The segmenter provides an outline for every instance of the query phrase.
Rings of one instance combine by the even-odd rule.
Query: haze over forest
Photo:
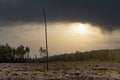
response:
[[[58,0],[60,1],[52,0],[4,0],[0,0],[0,44],[5,44],[7,43],[12,46],[15,47],[19,45],[23,45],[28,46],[31,48],[31,56],[38,55],[39,57],[39,51],[38,51],[41,46],[45,47],[44,27],[43,16],[42,8],[44,7],[46,11],[47,17],[48,33],[48,37],[49,55],[52,55],[64,53],[69,53],[77,51],[84,51],[96,49],[116,49],[120,48],[120,36],[119,38],[120,32],[120,22],[119,24],[120,18],[120,1],[118,0],[98,0],[100,1],[94,0]]]

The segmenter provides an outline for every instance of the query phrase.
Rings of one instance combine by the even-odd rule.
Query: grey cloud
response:
[[[41,22],[43,17],[42,8],[44,7],[46,10],[47,16],[47,20],[50,22],[65,22],[63,21],[72,22],[76,22],[91,23],[91,24],[100,26],[100,28],[110,31],[112,31],[120,28],[120,0],[1,0],[0,3],[0,25],[17,25],[17,23],[24,23],[37,22]],[[18,5],[15,5],[16,4]]]
[[[22,0],[0,0],[0,3],[6,5],[16,5],[21,4]]]

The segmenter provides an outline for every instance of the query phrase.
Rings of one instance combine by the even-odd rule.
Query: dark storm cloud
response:
[[[91,23],[91,24],[100,26],[102,29],[106,29],[110,31],[114,30],[115,29],[119,29],[120,27],[120,0],[0,0],[0,24],[1,26],[18,24],[19,23],[39,22],[41,22],[43,17],[42,10],[43,6],[46,9],[48,21],[53,22],[58,22],[56,21],[64,22],[62,21],[75,22],[80,22]]]

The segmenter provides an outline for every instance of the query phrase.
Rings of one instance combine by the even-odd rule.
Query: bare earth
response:
[[[49,63],[49,71],[46,71],[46,64],[40,63],[0,63],[0,80],[120,80],[120,63],[104,62],[105,63],[101,62],[57,62],[55,63]]]

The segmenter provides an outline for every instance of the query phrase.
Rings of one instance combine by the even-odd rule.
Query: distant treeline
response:
[[[67,62],[72,61],[113,61],[120,62],[120,49],[106,50],[108,49],[104,50],[94,50],[86,52],[82,52],[76,51],[75,53],[67,54],[56,55],[49,57],[49,61],[51,62],[58,61],[63,61]]]
[[[30,48],[29,47],[25,47],[22,45],[16,48],[14,48],[10,47],[7,43],[6,45],[0,45],[0,62],[25,62],[25,60],[30,56],[26,56],[25,58],[25,55],[29,54],[30,50]]]
[[[60,61],[64,62],[75,61],[113,61],[120,62],[120,49],[107,50],[107,49],[105,50],[94,50],[86,52],[84,52],[76,51],[75,53],[65,54],[50,56],[49,57],[49,62],[55,62]],[[46,62],[46,50],[41,48],[40,47],[39,53],[40,51],[40,56],[42,54],[41,58],[36,58],[38,57],[33,58],[29,57],[30,49],[29,47],[25,47],[22,45],[16,48],[14,48],[10,47],[7,43],[6,45],[0,45],[0,62],[5,63],[3,62],[16,63],[33,63],[38,62],[39,64],[39,62],[43,63]]]

